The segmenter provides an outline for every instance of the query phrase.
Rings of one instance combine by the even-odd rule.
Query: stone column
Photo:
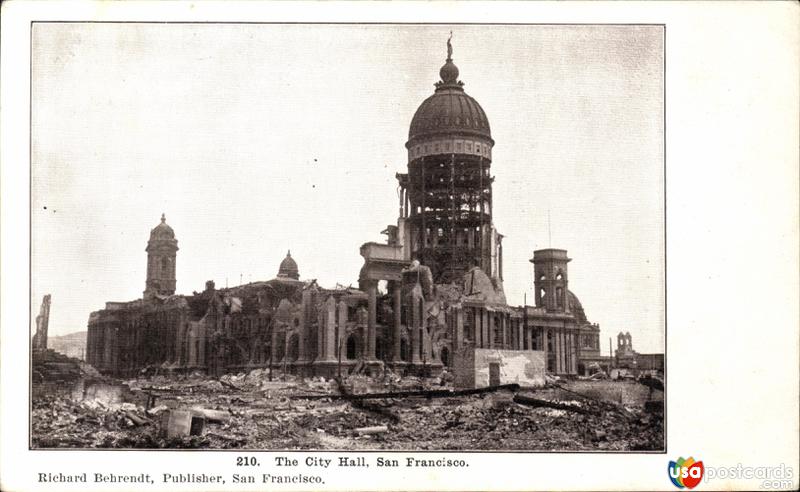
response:
[[[566,373],[570,372],[571,361],[570,346],[570,334],[568,330],[564,328],[564,372]]]
[[[558,374],[562,372],[561,368],[562,360],[561,347],[560,330],[556,328],[554,331],[554,337],[553,335],[554,342],[553,346],[555,357],[555,361],[554,372]]]
[[[420,344],[421,313],[421,309],[422,299],[418,296],[412,293],[411,302],[411,315],[408,320],[410,322],[411,344],[411,364],[417,364],[421,363],[420,352]]]
[[[276,315],[271,320],[272,327],[271,328],[271,342],[270,363],[273,365],[277,363],[277,352],[278,339],[279,323]]]
[[[483,347],[483,324],[482,309],[476,307],[472,309],[473,315],[475,346],[477,348]]]
[[[325,329],[327,314],[324,303],[317,309],[317,328],[316,332],[317,344],[317,351],[316,356],[317,360],[322,360],[325,356]]]
[[[199,341],[197,355],[197,365],[204,368],[207,364],[206,359],[206,349],[208,345],[208,338],[215,328],[216,321],[216,317],[212,317],[212,324],[209,328],[206,323],[198,323],[198,335]]]
[[[570,332],[566,328],[564,332],[565,342],[565,372],[569,373],[571,370],[572,361],[571,340],[572,337]]]
[[[570,371],[573,373],[577,373],[577,353],[578,355],[577,346],[577,337],[575,332],[570,332]]]
[[[570,332],[569,337],[569,357],[570,363],[569,368],[571,373],[576,372],[576,367],[575,361],[576,357],[575,344],[575,336],[574,332]]]
[[[420,327],[420,336],[422,341],[421,356],[422,362],[429,365],[433,362],[431,337],[428,328],[427,307],[424,298],[422,302],[423,306]]]
[[[464,311],[462,307],[454,307],[452,312],[453,316],[453,328],[451,352],[451,358],[455,353],[455,351],[461,348],[464,337],[464,326],[463,328]]]
[[[490,348],[491,346],[490,332],[489,317],[489,312],[484,308],[480,308],[481,316],[482,341],[481,348]]]
[[[336,344],[337,350],[341,351],[345,351],[336,359],[347,360],[346,354],[346,334],[348,318],[348,307],[344,301],[339,301],[337,308],[338,310],[338,327],[336,339]]]
[[[395,281],[393,284],[393,319],[394,323],[393,330],[393,355],[392,359],[396,362],[401,360],[401,325],[402,291],[400,281]]]
[[[300,311],[300,320],[298,338],[298,362],[304,362],[308,361],[307,346],[307,339],[309,331],[308,328],[309,320],[307,315],[310,311],[311,296],[309,291],[305,290],[302,294],[302,303]]]
[[[517,318],[511,318],[512,333],[514,333],[514,342],[516,350],[523,350],[523,331],[521,323]]]
[[[493,313],[489,313],[487,310],[486,314],[487,330],[487,338],[485,348],[494,348],[494,338],[495,340],[494,333],[495,329]]]
[[[371,280],[367,282],[368,305],[368,312],[367,347],[366,360],[376,360],[376,322],[377,315],[376,311],[377,295],[377,281]]]
[[[548,359],[549,355],[548,340],[548,330],[544,327],[539,328],[542,342],[542,349],[544,353],[545,364],[545,368],[547,372]]]
[[[571,348],[572,372],[577,374],[578,370],[578,359],[579,353],[578,338],[574,332],[573,332],[571,336],[572,341]]]
[[[330,361],[336,361],[336,334],[335,330],[336,326],[336,300],[331,296],[325,301],[325,322],[324,326],[325,346],[325,360]]]
[[[521,320],[517,320],[516,323],[517,327],[518,343],[517,350],[525,350],[525,338],[527,335],[527,331],[523,324],[522,324]]]
[[[509,327],[507,322],[507,318],[505,313],[501,313],[500,318],[501,342],[501,349],[508,349],[508,344],[509,336],[508,331]]]
[[[558,339],[558,333],[557,329],[550,330],[550,335],[552,339],[552,350],[554,359],[553,370],[554,375],[559,372],[559,362]]]

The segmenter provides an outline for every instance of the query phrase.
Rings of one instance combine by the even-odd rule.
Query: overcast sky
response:
[[[32,42],[32,304],[35,315],[44,294],[52,293],[50,336],[85,330],[89,314],[108,302],[140,298],[145,284],[147,238],[163,212],[178,238],[177,291],[188,295],[212,278],[220,286],[273,278],[288,248],[298,263],[302,279],[316,278],[321,285],[357,284],[361,243],[386,239],[379,232],[397,220],[396,172],[406,172],[408,126],[418,105],[432,93],[446,54],[445,41],[452,28],[455,61],[468,94],[476,98],[488,115],[493,138],[494,222],[504,239],[504,274],[507,299],[514,306],[533,299],[532,250],[552,246],[570,251],[569,287],[580,299],[590,320],[601,324],[601,348],[607,354],[609,337],[630,330],[636,351],[663,352],[663,32],[659,26],[472,26],[97,24],[35,24]]]

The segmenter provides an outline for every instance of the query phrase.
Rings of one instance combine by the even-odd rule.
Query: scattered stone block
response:
[[[164,437],[171,438],[182,437],[189,434],[191,423],[191,415],[189,412],[179,411],[170,411],[162,414],[161,427],[161,433]]]

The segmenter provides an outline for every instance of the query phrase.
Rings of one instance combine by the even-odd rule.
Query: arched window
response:
[[[563,291],[561,287],[556,288],[556,298],[557,306],[559,307],[563,307],[564,303],[563,302]]]
[[[161,260],[161,272],[164,274],[168,273],[169,263],[169,259],[166,257],[162,257]]]
[[[556,276],[556,280],[563,280],[563,275],[561,271],[559,271]]]

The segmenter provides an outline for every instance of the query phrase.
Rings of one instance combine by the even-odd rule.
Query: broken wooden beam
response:
[[[481,394],[505,390],[510,391],[515,393],[520,390],[520,385],[515,383],[509,384],[503,384],[499,385],[480,388],[461,390],[453,391],[451,396],[461,396],[470,395]]]
[[[319,395],[298,395],[291,397],[294,399],[321,399],[326,398],[335,399],[358,400],[371,399],[394,398],[424,397],[429,398],[442,398],[490,393],[503,390],[514,392],[518,391],[521,387],[517,384],[506,384],[481,388],[461,390],[424,390],[402,391],[375,393],[351,394],[345,393],[338,395],[333,394]]]
[[[371,435],[380,434],[388,432],[388,427],[384,425],[380,426],[374,426],[358,428],[355,429],[355,432],[361,435]]]
[[[572,405],[568,405],[556,402],[529,397],[517,394],[513,399],[514,402],[520,404],[533,407],[543,407],[574,412],[583,414],[596,415],[596,413],[583,408]]]

